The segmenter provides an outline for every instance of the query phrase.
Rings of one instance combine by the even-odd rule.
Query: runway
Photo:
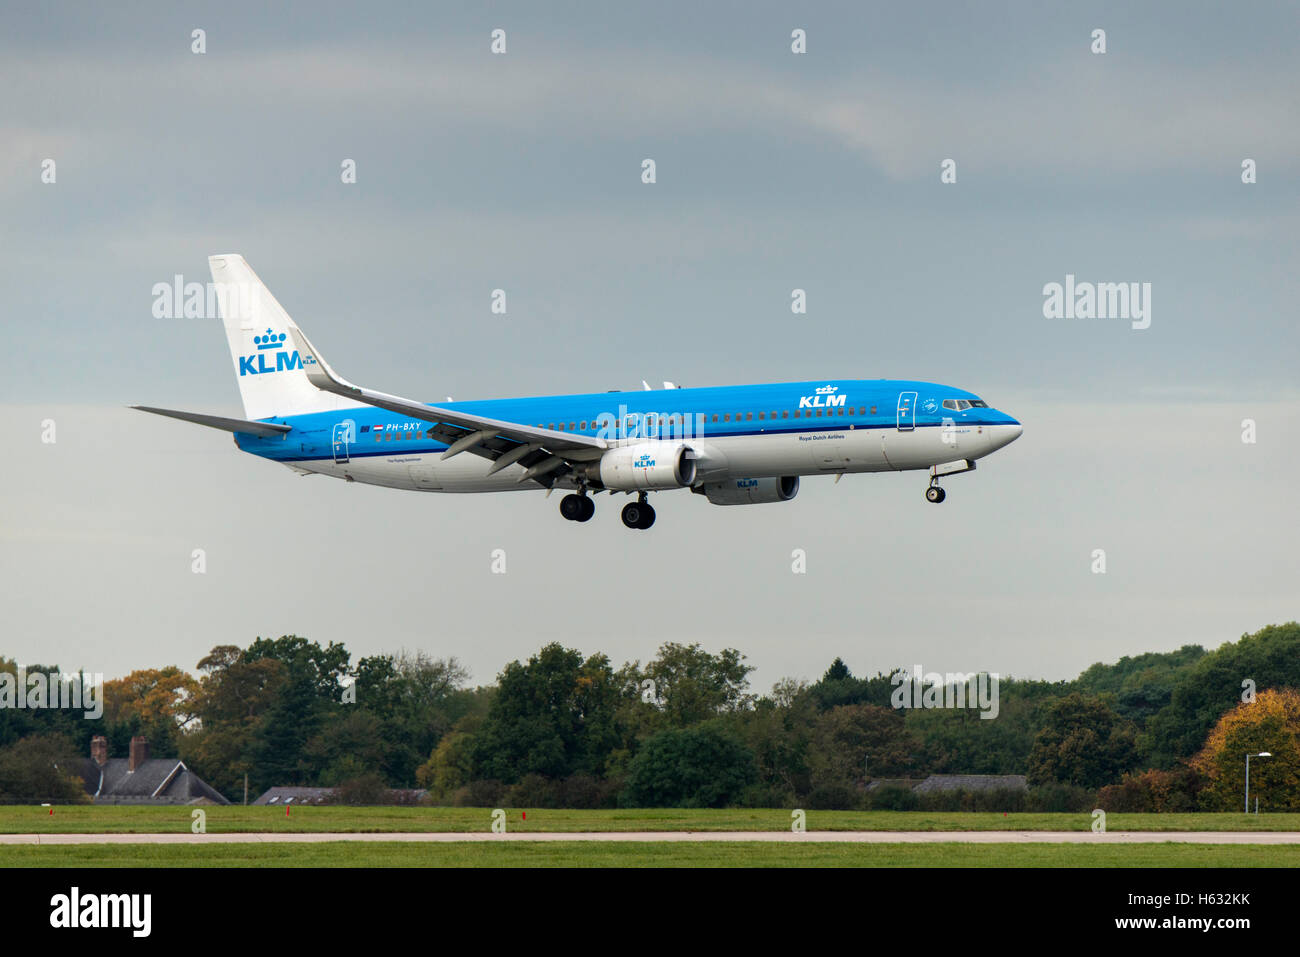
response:
[[[633,831],[627,832],[331,832],[325,833],[263,832],[196,834],[190,833],[0,834],[0,845],[229,844],[361,842],[447,843],[536,842],[710,842],[920,844],[936,843],[1001,844],[1007,843],[1106,844],[1186,843],[1190,844],[1265,845],[1300,844],[1300,832],[1195,832],[989,831],[749,831]]]

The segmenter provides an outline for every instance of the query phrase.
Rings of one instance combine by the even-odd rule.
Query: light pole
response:
[[[1260,752],[1255,754],[1248,753],[1245,755],[1246,759],[1245,784],[1245,812],[1249,814],[1249,765],[1251,757],[1268,758],[1273,756],[1268,752]]]

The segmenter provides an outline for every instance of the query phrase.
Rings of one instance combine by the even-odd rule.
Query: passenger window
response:
[[[821,409],[817,409],[816,414],[817,417],[822,417],[823,412]]]
[[[717,424],[718,420],[718,415],[713,413],[712,418],[712,422]]]
[[[730,422],[731,418],[731,413],[726,413],[728,414],[724,414],[724,422]]]
[[[745,417],[746,421],[752,421],[753,417],[753,416],[752,412],[746,412]]]
[[[870,414],[873,415],[877,414],[877,407],[875,406],[871,406],[870,409]]]
[[[789,418],[789,410],[782,410],[781,417],[783,419]]]
[[[801,414],[800,410],[795,410],[793,416],[794,414],[794,418],[800,418]]]
[[[844,412],[844,408],[840,406],[837,410],[837,415],[843,416]]]
[[[376,432],[374,434],[375,441],[378,442],[382,441],[383,437],[382,433]]]

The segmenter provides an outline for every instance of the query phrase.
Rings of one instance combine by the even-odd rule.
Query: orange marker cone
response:
[[[53,816],[54,812],[53,806],[52,808],[51,806],[49,813],[50,816]]]
[[[286,811],[286,817],[290,817],[290,807],[286,805],[285,809]]]
[[[526,811],[522,812],[522,819],[525,820],[526,820]]]

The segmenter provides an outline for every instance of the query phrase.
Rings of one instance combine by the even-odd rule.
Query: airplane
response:
[[[237,448],[305,474],[323,474],[353,482],[417,491],[457,493],[547,489],[567,491],[559,504],[564,519],[583,523],[593,518],[598,493],[636,495],[620,511],[628,529],[648,530],[657,518],[647,493],[684,488],[722,506],[785,502],[795,499],[802,476],[929,470],[926,500],[940,504],[947,497],[939,479],[976,469],[976,461],[1018,439],[1023,425],[966,390],[924,381],[841,379],[720,387],[621,391],[427,404],[355,385],[338,375],[239,254],[209,256],[209,264],[245,412],[245,420],[141,405],[131,408],[231,432]]]

